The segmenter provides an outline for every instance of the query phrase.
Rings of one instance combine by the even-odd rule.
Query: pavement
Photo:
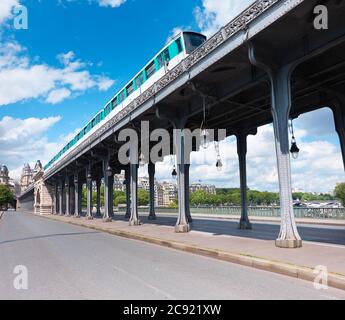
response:
[[[121,236],[197,254],[231,262],[293,277],[311,281],[315,279],[314,269],[318,266],[326,267],[328,272],[328,285],[345,290],[345,227],[317,225],[299,225],[298,229],[304,242],[302,249],[283,249],[275,247],[275,240],[279,232],[279,223],[253,223],[253,230],[239,230],[237,222],[220,219],[195,218],[193,224],[193,231],[186,234],[175,234],[173,227],[176,222],[176,217],[161,216],[155,221],[148,221],[146,217],[142,217],[143,225],[131,228],[122,216],[116,216],[112,223],[104,223],[100,218],[89,221],[84,218],[64,217],[52,215],[46,217],[59,221],[70,223]]]
[[[0,223],[0,299],[96,299],[157,300],[176,299],[184,300],[225,299],[345,299],[345,292],[337,289],[316,290],[311,282],[306,281],[226,262],[143,242],[116,236],[103,232],[65,223],[68,218],[56,217],[49,219],[22,212],[6,212]],[[17,275],[13,272],[16,265],[26,266],[28,274],[28,290],[16,290],[12,285]],[[152,227],[174,236],[171,227],[146,224],[135,228],[136,232]],[[128,223],[121,221],[105,224],[99,220],[89,221],[94,225],[102,224],[110,228]],[[88,222],[83,219],[74,219],[79,223]],[[195,231],[189,235],[194,238]]]

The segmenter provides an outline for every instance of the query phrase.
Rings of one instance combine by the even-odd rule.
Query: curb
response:
[[[137,240],[170,248],[182,251],[216,259],[241,265],[275,273],[312,282],[314,281],[317,275],[312,268],[282,262],[253,256],[249,255],[229,252],[220,250],[198,247],[196,246],[174,241],[160,239],[126,231],[116,230],[112,230],[96,226],[91,226],[82,222],[72,221],[63,221],[52,216],[39,216],[49,219],[83,227],[130,239]],[[328,272],[328,286],[339,289],[345,290],[345,275],[336,273]]]

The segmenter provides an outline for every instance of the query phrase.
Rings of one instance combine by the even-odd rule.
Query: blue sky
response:
[[[84,1],[62,2],[44,0],[40,1],[30,0],[21,2],[28,8],[29,16],[29,30],[15,30],[11,28],[7,29],[4,35],[13,37],[26,49],[29,56],[41,63],[45,63],[52,67],[61,67],[56,55],[71,51],[75,53],[76,58],[91,64],[87,67],[90,73],[103,74],[116,82],[109,90],[103,91],[92,89],[73,99],[69,99],[54,105],[46,103],[44,99],[31,99],[0,107],[0,117],[7,116],[24,118],[37,115],[44,117],[55,115],[60,115],[63,119],[47,133],[49,139],[57,139],[59,135],[63,134],[83,125],[123,85],[164,45],[171,31],[178,25],[187,25],[197,29],[193,19],[193,9],[198,5],[200,1],[167,1],[160,7],[156,0],[145,0],[129,1],[118,8],[101,7],[95,2],[88,4]]]
[[[171,1],[139,0],[0,0],[0,162],[8,165],[12,176],[18,177],[24,162],[33,163],[39,159],[46,163],[73,135],[75,130],[83,126],[165,43],[176,30],[189,29],[202,32],[209,36],[249,5],[254,0],[177,0]],[[338,139],[335,133],[332,115],[327,109],[300,117],[295,124],[298,141],[302,151],[300,159],[292,163],[294,188],[309,191],[329,191],[334,188],[335,183],[345,180]],[[248,156],[248,187],[264,190],[278,190],[272,127],[267,126],[260,129],[258,135],[249,139]],[[230,138],[221,145],[221,152],[225,166],[223,174],[219,174],[215,168],[215,153],[208,150],[193,155],[194,164],[191,171],[191,181],[197,181],[203,176],[203,181],[221,186],[238,187],[238,163],[234,139]],[[13,8],[20,4],[25,5],[29,12],[28,30],[15,30],[13,26]],[[157,167],[157,178],[167,180],[171,178],[170,158]],[[145,168],[140,174],[146,175]]]

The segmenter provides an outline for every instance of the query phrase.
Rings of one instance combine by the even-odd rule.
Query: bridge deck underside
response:
[[[176,90],[162,101],[131,121],[132,124],[145,120],[150,122],[150,129],[163,128],[172,129],[170,122],[157,118],[155,108],[169,109],[177,111],[188,108],[191,112],[186,126],[191,129],[200,128],[203,116],[203,101],[200,93],[207,95],[207,119],[208,127],[213,129],[226,128],[229,135],[247,128],[256,128],[272,122],[271,107],[271,90],[267,75],[261,70],[253,66],[249,61],[247,45],[243,45],[220,60],[181,87]],[[259,52],[264,56],[266,61],[276,61],[277,65],[301,59],[306,59],[298,64],[292,76],[292,100],[291,117],[297,117],[301,114],[324,107],[330,106],[334,103],[337,93],[345,93],[345,43],[343,23],[341,18],[345,13],[344,6],[330,7],[331,23],[330,31],[316,31],[310,21],[310,13],[311,1],[269,28],[255,37],[252,42]],[[96,152],[108,146],[115,146],[114,137],[110,136],[95,148]],[[318,48],[330,47],[318,53]],[[84,158],[89,160],[89,155],[85,153]],[[319,44],[321,38],[325,38],[323,43]],[[97,170],[101,170],[101,166],[97,165]],[[334,33],[335,29],[340,34]]]

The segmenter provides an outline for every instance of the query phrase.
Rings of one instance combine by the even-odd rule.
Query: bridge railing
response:
[[[294,208],[295,217],[298,218],[323,219],[341,220],[345,220],[345,208]],[[237,206],[231,206],[207,207],[204,206],[200,207],[191,207],[191,213],[193,214],[215,215],[213,216],[221,215],[236,216],[240,217],[241,213],[241,207]],[[280,217],[280,207],[249,207],[248,210],[249,216],[258,217],[271,217],[276,218]],[[157,213],[166,213],[177,214],[177,209],[173,208],[160,207],[156,208]],[[148,211],[148,207],[139,207],[139,212],[143,213]],[[124,212],[126,208],[122,207],[118,207],[120,212]]]

